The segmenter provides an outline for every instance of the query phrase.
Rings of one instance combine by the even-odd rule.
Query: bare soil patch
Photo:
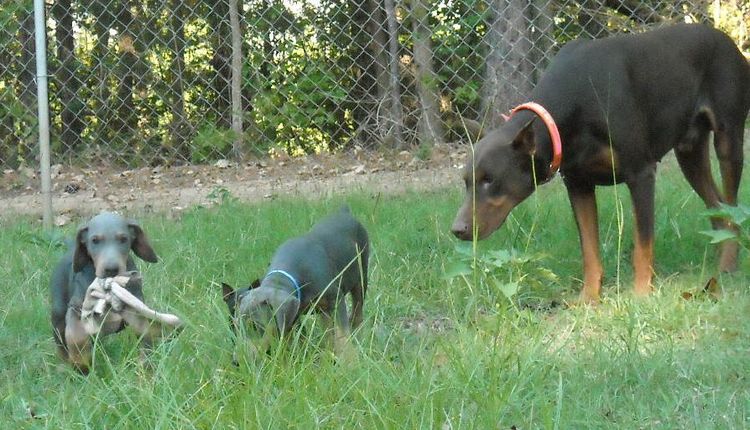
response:
[[[460,186],[460,170],[468,147],[450,144],[433,146],[430,150],[396,151],[391,152],[355,150],[337,154],[324,154],[295,158],[290,157],[254,159],[239,164],[223,160],[211,165],[192,165],[169,167],[152,167],[127,170],[104,166],[84,168],[55,165],[52,169],[52,196],[57,225],[63,225],[73,218],[90,215],[103,210],[115,210],[127,213],[166,212],[177,215],[185,209],[197,205],[211,205],[220,200],[220,193],[227,192],[243,201],[254,202],[290,195],[313,199],[322,196],[364,190],[372,192],[397,193],[412,190],[435,189],[451,185]],[[0,214],[4,217],[19,214],[41,216],[42,210],[39,171],[31,168],[6,169],[0,177]]]

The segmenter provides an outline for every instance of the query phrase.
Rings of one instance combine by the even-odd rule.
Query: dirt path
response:
[[[281,196],[299,196],[310,198],[363,190],[386,193],[398,193],[410,190],[425,190],[460,185],[460,166],[463,162],[464,148],[452,146],[437,147],[427,156],[419,157],[414,153],[404,151],[393,154],[381,154],[366,152],[307,157],[300,159],[257,160],[238,165],[222,162],[209,166],[186,166],[171,168],[146,168],[135,170],[115,171],[102,167],[90,170],[80,169],[63,170],[62,166],[53,166],[53,206],[56,224],[62,225],[79,216],[87,216],[105,209],[134,214],[149,212],[166,212],[176,216],[185,209],[197,205],[211,205],[220,200],[221,193],[226,192],[243,201],[256,202]],[[0,182],[0,217],[6,218],[18,214],[40,216],[42,212],[41,195],[38,191],[38,173],[29,169],[19,169],[11,171],[6,170]]]

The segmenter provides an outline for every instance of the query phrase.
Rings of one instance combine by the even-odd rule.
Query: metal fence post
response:
[[[52,212],[51,189],[50,160],[49,106],[48,93],[48,77],[46,51],[45,0],[34,0],[34,19],[35,35],[36,69],[38,105],[38,116],[40,163],[41,189],[43,212],[43,225],[46,230],[52,229]]]

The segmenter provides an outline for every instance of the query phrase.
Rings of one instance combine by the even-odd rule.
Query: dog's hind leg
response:
[[[334,353],[339,361],[346,362],[351,362],[355,355],[353,347],[350,343],[351,328],[347,312],[346,302],[343,300],[338,300],[334,310],[335,313],[333,319],[328,313],[324,312],[323,315],[331,329],[331,335]]]
[[[350,323],[352,329],[356,329],[362,323],[363,319],[363,312],[364,298],[365,298],[363,285],[357,282],[351,291],[352,301],[352,313]]]
[[[687,180],[708,208],[715,208],[724,200],[720,194],[711,172],[708,141],[710,130],[708,124],[697,123],[692,126],[693,131],[698,130],[695,139],[678,146],[675,150],[675,154],[682,171]],[[731,140],[721,132],[716,135],[716,145],[721,167],[725,189],[727,203],[736,204],[736,198],[742,166],[741,144],[739,157],[740,163],[739,168],[731,161],[732,147]],[[722,247],[720,262],[720,271],[731,271],[736,267],[737,247],[736,242],[726,243]],[[721,218],[713,217],[711,221],[714,229],[732,229],[731,225]],[[725,162],[721,162],[723,156]]]
[[[729,205],[736,206],[743,166],[743,137],[744,131],[742,123],[730,130],[715,132],[714,144],[719,162],[723,188],[723,201]],[[719,265],[720,271],[734,271],[737,267],[737,257],[740,245],[735,241],[724,241],[721,246]],[[724,227],[737,234],[739,230],[735,224],[724,222]]]
[[[354,278],[356,279],[351,290],[352,302],[351,329],[356,329],[363,322],[363,309],[368,283],[369,246],[366,243],[363,249],[358,248],[359,254],[356,263],[357,274]]]

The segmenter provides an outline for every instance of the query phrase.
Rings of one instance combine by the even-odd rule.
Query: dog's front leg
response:
[[[121,314],[127,325],[133,329],[140,337],[140,358],[141,362],[145,363],[147,358],[154,346],[164,335],[164,329],[161,324],[155,323],[139,314],[129,309],[125,309]]]
[[[583,287],[580,296],[580,302],[593,304],[598,303],[603,272],[599,251],[599,237],[597,208],[594,189],[593,185],[579,186],[566,183],[570,201],[574,212],[579,233],[579,237],[582,251],[584,276]]]
[[[329,335],[330,342],[337,360],[344,362],[351,362],[354,357],[354,352],[349,342],[349,338],[351,331],[345,302],[341,299],[335,307],[333,317],[326,311],[321,313],[324,320],[325,328]]]
[[[76,370],[85,375],[89,373],[91,362],[92,343],[89,335],[86,331],[80,316],[80,312],[69,306],[66,314],[65,337],[68,361],[73,365]]]
[[[651,282],[653,274],[653,258],[655,179],[655,165],[651,165],[627,183],[631,194],[635,220],[635,243],[633,256],[634,276],[634,293],[638,296],[648,295],[652,290]]]
[[[334,352],[338,359],[344,362],[352,362],[355,356],[355,352],[353,346],[350,342],[351,328],[347,311],[347,306],[344,299],[339,300],[335,310],[335,317],[333,323],[333,334]]]

